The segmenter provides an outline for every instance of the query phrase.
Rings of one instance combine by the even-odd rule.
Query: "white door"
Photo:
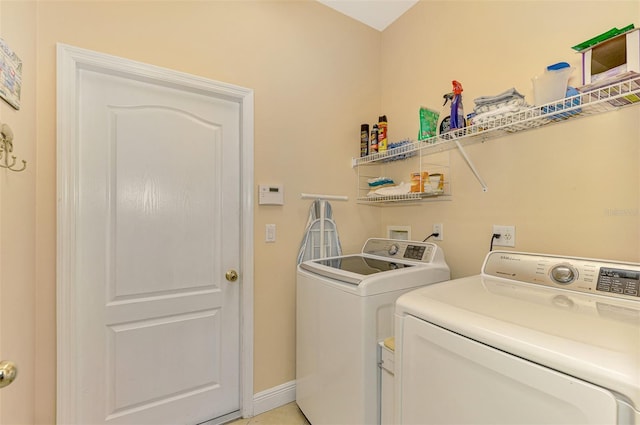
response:
[[[67,194],[74,210],[68,227],[69,257],[73,259],[68,271],[74,330],[70,356],[76,365],[68,377],[74,379],[67,421],[86,424],[195,424],[239,411],[241,405],[240,368],[240,280],[225,277],[227,271],[240,271],[240,221],[242,104],[237,101],[177,83],[131,75],[125,72],[87,66],[76,69],[77,129],[72,153],[65,164],[72,194]]]

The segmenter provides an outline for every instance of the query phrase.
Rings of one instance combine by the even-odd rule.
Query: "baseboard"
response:
[[[253,405],[254,415],[258,415],[265,412],[295,401],[296,393],[296,380],[291,381],[263,391],[255,394],[254,395]]]

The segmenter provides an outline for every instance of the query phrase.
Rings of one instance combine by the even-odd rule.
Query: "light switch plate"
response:
[[[274,224],[266,224],[265,229],[265,241],[268,242],[275,242],[276,240],[276,225]]]

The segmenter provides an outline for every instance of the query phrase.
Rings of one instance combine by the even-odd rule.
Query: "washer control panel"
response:
[[[561,263],[552,267],[550,272],[550,276],[554,282],[562,285],[566,285],[572,283],[578,278],[579,274],[577,270],[570,264],[565,263]]]
[[[429,242],[422,242],[391,239],[373,238],[367,240],[363,248],[362,253],[384,257],[424,263],[429,263],[433,261],[438,249],[437,245]]]
[[[640,271],[620,268],[601,267],[599,273],[596,289],[596,291],[640,297]]]
[[[489,253],[485,259],[482,274],[517,281],[584,292],[640,301],[640,264],[580,258],[571,258],[547,255],[502,251],[494,251]]]

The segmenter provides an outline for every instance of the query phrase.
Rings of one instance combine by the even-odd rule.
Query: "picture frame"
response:
[[[4,100],[16,110],[20,110],[20,104],[22,69],[22,60],[18,57],[16,53],[12,51],[6,42],[0,38],[0,97]]]

